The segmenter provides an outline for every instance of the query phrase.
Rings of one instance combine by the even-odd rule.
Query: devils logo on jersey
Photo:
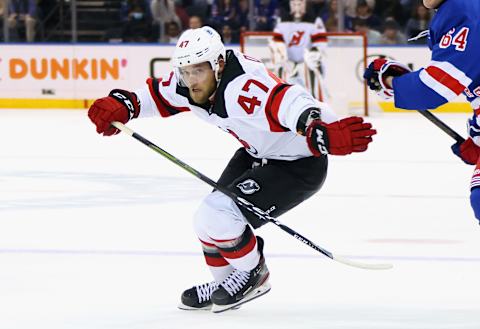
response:
[[[243,194],[247,194],[249,195],[254,193],[260,190],[260,188],[259,184],[252,179],[248,179],[236,185],[241,190]]]
[[[305,31],[296,31],[293,36],[288,46],[288,47],[295,46],[299,45],[302,38],[305,33]]]

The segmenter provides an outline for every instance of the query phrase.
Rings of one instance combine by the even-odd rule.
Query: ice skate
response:
[[[211,298],[212,304],[212,312],[216,313],[220,313],[228,310],[237,308],[241,305],[259,297],[267,293],[271,288],[268,282],[269,273],[263,254],[263,239],[257,236],[257,241],[261,255],[259,263],[255,268],[250,271],[246,271],[234,270],[218,287],[212,294]]]
[[[212,306],[211,298],[212,294],[218,287],[218,283],[213,281],[202,285],[198,285],[184,291],[181,297],[181,302],[177,307],[183,310],[211,310]]]

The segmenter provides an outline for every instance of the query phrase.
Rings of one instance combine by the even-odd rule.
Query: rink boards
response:
[[[159,77],[170,72],[170,57],[174,49],[173,45],[150,44],[130,45],[95,44],[36,44],[30,45],[8,44],[2,46],[0,61],[0,109],[34,109],[85,109],[97,98],[106,95],[112,88],[136,89],[142,86],[148,77]],[[363,70],[363,60],[355,47],[340,47],[331,51],[334,55],[326,59],[329,89],[334,102],[342,96],[358,90]],[[425,66],[431,57],[427,47],[410,46],[412,47],[368,47],[368,62],[372,58],[382,55],[408,64],[415,69]],[[382,102],[374,93],[368,93],[369,103],[372,109],[380,109],[387,112],[397,111],[391,102]],[[467,112],[471,110],[468,104],[460,98],[456,101],[440,109],[447,112]],[[259,49],[253,55],[259,57],[265,56],[265,49]],[[355,95],[352,103],[361,103],[361,99]],[[240,49],[237,45],[226,48]]]

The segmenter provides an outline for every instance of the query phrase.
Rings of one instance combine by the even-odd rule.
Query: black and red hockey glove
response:
[[[89,107],[88,115],[90,119],[96,126],[97,133],[102,134],[105,136],[110,136],[119,133],[119,130],[110,125],[112,121],[118,121],[125,124],[130,120],[138,117],[140,110],[140,104],[137,96],[133,93],[124,90],[114,89],[109,94],[109,96],[98,99]]]
[[[354,116],[327,124],[320,120],[315,120],[310,123],[306,130],[306,135],[308,146],[313,155],[318,157],[324,154],[341,155],[347,155],[356,152],[361,152],[366,151],[370,142],[372,142],[372,136],[376,134],[376,130],[372,128],[372,124],[363,122],[363,118]]]

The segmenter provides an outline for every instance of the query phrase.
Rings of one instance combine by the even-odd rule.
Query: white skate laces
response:
[[[228,293],[232,296],[233,296],[245,286],[250,278],[250,272],[241,271],[237,270],[234,270],[221,284]]]
[[[213,292],[214,291],[218,288],[218,283],[214,281],[200,285],[195,286],[197,294],[199,300],[199,304],[210,300]]]

